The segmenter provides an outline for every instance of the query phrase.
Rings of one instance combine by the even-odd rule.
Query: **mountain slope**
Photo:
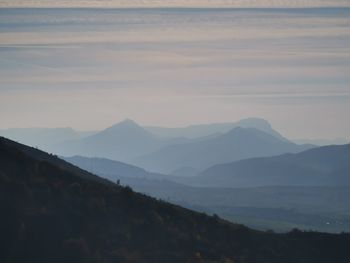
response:
[[[236,187],[275,185],[350,185],[350,144],[347,145],[319,147],[295,154],[286,154],[279,156],[243,160],[225,164],[216,165],[204,171],[193,179],[192,184],[198,185]]]
[[[78,156],[74,156],[72,157],[61,157],[66,161],[83,169],[115,182],[118,178],[122,177],[141,178],[165,178],[166,176],[159,174],[151,173],[141,168],[121,162],[103,158],[97,158]]]
[[[130,189],[102,182],[85,179],[80,170],[70,171],[55,166],[51,156],[41,152],[41,158],[25,153],[21,146],[0,137],[0,208],[5,211],[0,218],[0,262],[6,262],[133,262],[253,262],[296,262],[300,263],[329,262],[336,258],[338,262],[348,262],[350,258],[347,250],[350,244],[350,235],[335,235],[316,233],[306,233],[295,231],[289,234],[278,235],[252,231],[242,226],[230,224],[215,217],[211,217],[172,205],[135,193]]]
[[[216,164],[254,157],[278,155],[279,154],[289,152],[299,152],[311,146],[302,146],[278,139],[271,135],[259,130],[251,128],[244,128],[238,127],[220,136],[190,143],[167,146],[151,154],[146,155],[135,160],[132,163],[148,170],[163,173],[170,173],[183,167],[189,167],[197,169],[204,169]]]

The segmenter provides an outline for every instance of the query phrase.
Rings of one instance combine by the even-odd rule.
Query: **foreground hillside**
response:
[[[85,172],[40,151],[0,138],[0,208],[3,212],[0,221],[0,262],[156,262],[308,262],[349,262],[348,248],[350,244],[350,234],[335,235],[294,231],[288,234],[273,234],[254,231],[242,226],[228,223],[217,218],[194,212],[135,193],[129,188],[115,185]]]

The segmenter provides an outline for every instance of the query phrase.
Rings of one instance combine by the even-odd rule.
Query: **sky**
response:
[[[0,0],[0,7],[83,7],[158,7],[184,7],[182,6],[191,7],[339,7],[350,6],[350,0]]]
[[[190,124],[234,121],[248,117],[260,117],[269,121],[276,129],[289,138],[323,138],[350,137],[350,124],[348,116],[350,112],[350,8],[294,9],[238,9],[234,8],[212,9],[84,9],[75,8],[55,9],[6,9],[0,9],[0,128],[19,127],[72,127],[78,130],[102,129],[126,118],[130,118],[144,125],[155,125],[176,127]],[[319,6],[347,6],[349,1],[272,1],[264,1],[266,7],[276,7],[276,3],[288,7]],[[15,1],[11,5],[43,6],[49,1]],[[201,6],[208,3],[218,2],[228,5],[239,2],[255,4],[262,1],[199,1]],[[103,2],[144,4],[164,1],[99,1]],[[98,1],[52,1],[50,3],[91,3]],[[9,2],[0,0],[0,7]]]

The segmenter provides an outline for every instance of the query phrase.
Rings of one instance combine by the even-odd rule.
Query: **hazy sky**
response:
[[[328,9],[210,9],[206,10],[192,9],[33,9],[0,9],[0,128],[38,126],[50,127],[69,126],[78,129],[98,129],[106,127],[127,117],[144,124],[175,126],[197,123],[232,121],[247,117],[262,117],[271,122],[275,128],[290,138],[305,137],[316,138],[350,137],[350,8]],[[275,3],[296,5],[312,3],[341,5],[345,6],[350,1],[274,1],[263,1],[269,6]],[[15,4],[33,2],[41,3],[49,1],[10,1]],[[56,2],[97,2],[96,1],[52,1]],[[137,3],[160,2],[148,1],[133,1]],[[124,3],[129,1],[102,1]],[[234,1],[218,1],[229,4]],[[256,3],[260,1],[238,1]],[[0,1],[1,6],[8,1]]]
[[[181,6],[192,7],[329,7],[350,6],[350,0],[0,0],[0,6],[7,7],[83,7],[150,7],[177,7]]]

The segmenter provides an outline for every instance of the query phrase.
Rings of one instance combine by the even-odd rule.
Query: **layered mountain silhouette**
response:
[[[210,217],[133,192],[130,188],[118,186],[60,160],[56,157],[0,137],[0,208],[3,212],[0,218],[0,262],[6,262],[123,262],[208,262],[251,262],[302,262],[315,263],[336,261],[341,263],[350,261],[348,250],[350,243],[350,234],[336,235],[296,231],[286,234],[276,234],[254,231],[240,225],[231,224],[217,217]]]
[[[219,135],[227,132],[233,129],[238,127],[247,128],[254,128],[263,131],[276,137],[282,140],[288,140],[281,135],[271,127],[270,123],[263,119],[259,118],[247,118],[236,122],[204,124],[192,125],[186,127],[174,128],[169,128],[152,126],[144,127],[149,131],[158,136],[163,137],[169,137],[167,138],[176,137],[197,138],[209,136],[214,134]]]
[[[79,155],[93,157],[102,157],[126,162],[132,160],[137,157],[147,154],[169,145],[199,141],[209,140],[225,133],[231,128],[240,126],[243,127],[254,127],[266,132],[282,140],[288,140],[272,129],[270,124],[264,120],[255,118],[251,118],[234,123],[228,123],[201,125],[190,126],[185,128],[176,128],[172,129],[166,128],[156,128],[142,127],[133,121],[128,119],[114,125],[104,130],[97,132],[78,132],[70,128],[31,128],[0,130],[0,134],[9,138],[28,145],[37,147],[62,156],[68,156]],[[157,129],[169,131],[168,135],[157,132]]]
[[[272,157],[248,159],[229,163],[216,165],[204,171],[194,178],[192,182],[196,185],[207,186],[244,187],[271,185],[304,185],[308,186],[327,185],[350,185],[350,144],[344,145],[325,146],[312,149],[296,154],[288,154]]]
[[[291,153],[299,152],[312,147],[311,145],[298,145],[285,140],[282,140],[268,133],[252,128],[245,128],[237,127],[222,135],[207,139],[193,142],[167,146],[155,152],[136,159],[132,163],[136,165],[152,171],[163,173],[171,173],[183,167],[190,167],[196,169],[204,169],[216,164],[254,157],[278,155],[278,154],[290,152]]]
[[[101,157],[116,160],[125,161],[136,156],[151,152],[166,144],[166,142],[147,131],[133,121],[128,119],[123,121],[104,130],[93,135],[78,141],[65,143],[52,148],[52,151],[60,155],[66,156],[79,155],[91,157]]]

